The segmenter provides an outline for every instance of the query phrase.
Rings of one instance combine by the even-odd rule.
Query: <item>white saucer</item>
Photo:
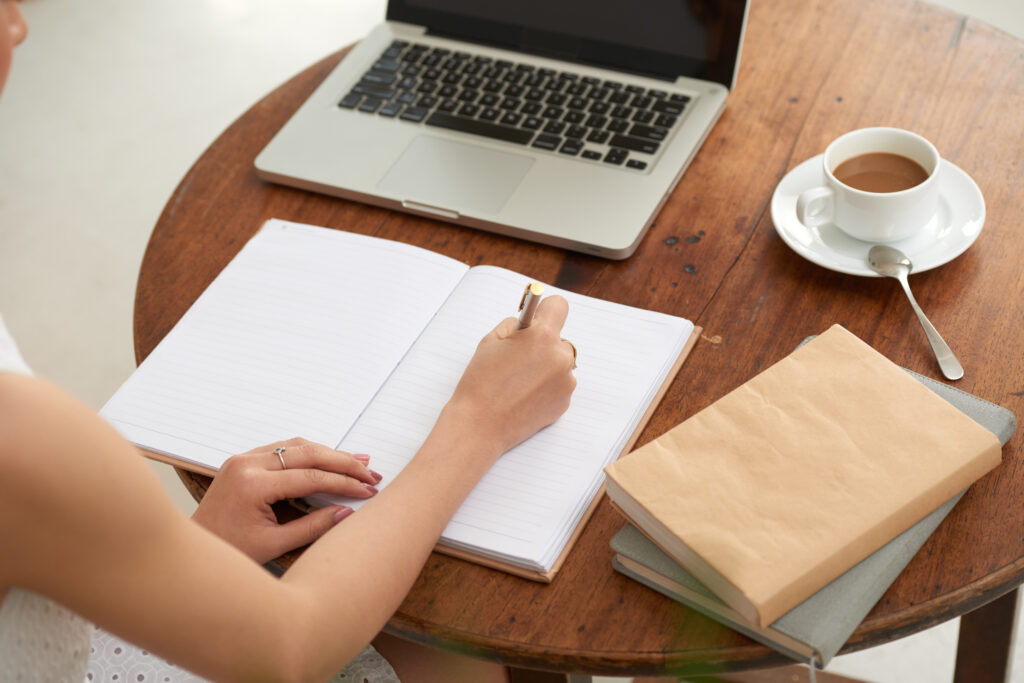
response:
[[[852,238],[830,223],[814,228],[807,227],[798,220],[795,212],[798,195],[804,190],[824,183],[821,154],[802,163],[787,174],[778,185],[772,197],[771,215],[778,234],[790,248],[813,263],[832,270],[853,275],[879,277],[867,264],[867,252],[873,244]],[[909,257],[913,264],[913,272],[925,271],[947,263],[965,251],[979,235],[985,220],[985,205],[981,192],[969,175],[950,162],[942,160],[939,179],[940,199],[937,214],[924,229],[907,239],[890,243]]]

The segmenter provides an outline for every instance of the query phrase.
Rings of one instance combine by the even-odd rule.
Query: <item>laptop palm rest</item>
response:
[[[534,163],[533,159],[519,154],[503,152],[421,134],[411,142],[377,185],[380,191],[401,199],[407,208],[430,211],[444,215],[450,212],[457,215],[467,211],[492,214],[499,212]]]

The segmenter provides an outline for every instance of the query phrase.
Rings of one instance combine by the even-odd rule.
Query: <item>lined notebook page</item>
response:
[[[545,294],[559,293],[569,299],[569,315],[563,333],[579,350],[578,386],[567,412],[555,423],[503,456],[474,489],[444,532],[441,542],[526,566],[546,570],[552,565],[603,480],[602,468],[618,457],[679,354],[694,327],[682,318],[631,308],[546,287]],[[374,468],[384,475],[383,486],[393,479],[424,441],[481,338],[503,318],[513,314],[528,278],[500,268],[478,266],[469,272],[342,443],[341,449],[371,454]]]
[[[231,455],[297,435],[335,447],[466,271],[466,265],[436,253],[395,242],[272,219],[251,239],[100,412],[130,440],[143,447],[216,469]]]

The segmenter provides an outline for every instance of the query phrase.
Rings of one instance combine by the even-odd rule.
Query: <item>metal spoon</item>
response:
[[[910,289],[907,277],[912,269],[912,261],[898,249],[883,245],[875,245],[868,252],[868,262],[871,268],[879,274],[897,279],[902,286],[924,330],[944,376],[951,380],[960,379],[965,372],[948,345],[927,318],[917,303]]]

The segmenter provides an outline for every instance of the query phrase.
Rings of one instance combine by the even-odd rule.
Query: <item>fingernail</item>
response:
[[[369,474],[374,478],[375,482],[376,483],[378,483],[382,480],[383,476],[379,473],[375,471],[371,470],[368,469]]]
[[[352,508],[344,506],[339,506],[336,510],[333,517],[335,524],[343,520],[353,512]]]
[[[353,454],[353,458],[359,461],[365,465],[370,460],[370,456],[366,454]]]
[[[372,494],[374,494],[378,493],[378,490],[373,486],[369,484],[365,483],[363,483],[363,487]]]

